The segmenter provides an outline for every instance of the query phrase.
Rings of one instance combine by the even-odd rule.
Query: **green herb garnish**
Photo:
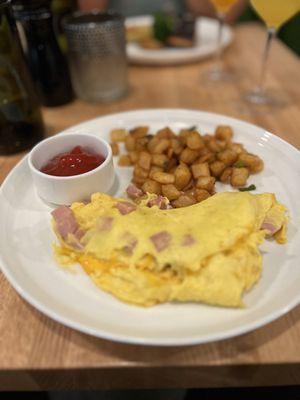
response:
[[[238,168],[242,168],[246,166],[244,162],[245,161],[239,160],[233,164],[233,167]]]
[[[155,39],[164,43],[165,43],[168,38],[172,33],[173,31],[173,27],[174,23],[173,22],[173,18],[169,15],[167,15],[163,13],[157,13],[154,15],[154,19],[153,30]]]
[[[241,192],[250,191],[256,190],[256,186],[253,184],[252,184],[250,186],[243,188],[241,188],[237,189]]]

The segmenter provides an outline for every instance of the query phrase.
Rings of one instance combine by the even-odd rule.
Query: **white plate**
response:
[[[161,65],[178,64],[182,64],[191,62],[208,57],[215,53],[217,49],[217,44],[218,22],[213,19],[203,17],[196,19],[196,43],[194,47],[188,48],[169,48],[157,50],[144,49],[135,43],[127,43],[127,53],[129,61],[140,64]],[[127,17],[125,24],[127,27],[145,25],[147,26],[152,25],[153,20],[152,16]],[[221,44],[223,48],[227,46],[232,42],[233,34],[229,26],[225,25],[223,31]]]
[[[176,130],[188,126],[197,125],[202,132],[212,132],[217,124],[227,124],[233,126],[235,133],[235,140],[243,142],[249,150],[257,154],[265,160],[265,170],[260,174],[251,177],[250,183],[255,183],[259,192],[267,191],[276,193],[278,199],[289,208],[291,219],[288,232],[288,244],[281,246],[269,241],[263,245],[264,256],[262,279],[244,299],[247,306],[245,309],[228,309],[197,304],[165,304],[146,309],[125,304],[97,288],[79,267],[72,273],[59,267],[54,261],[51,246],[55,238],[50,226],[50,208],[37,197],[31,179],[26,157],[14,168],[5,181],[0,192],[0,261],[3,273],[22,297],[39,310],[55,320],[80,331],[100,337],[123,342],[153,345],[183,345],[200,343],[227,338],[247,332],[265,324],[284,314],[299,303],[300,273],[300,236],[299,229],[300,189],[299,185],[300,171],[299,152],[287,143],[263,129],[238,120],[215,114],[195,111],[170,109],[152,109],[110,115],[89,121],[67,130],[69,132],[87,133],[108,139],[110,128],[121,127],[129,128],[142,124],[149,124],[153,130],[169,125]],[[118,184],[114,189],[114,195],[122,195],[130,179],[131,173],[130,168],[117,168]]]

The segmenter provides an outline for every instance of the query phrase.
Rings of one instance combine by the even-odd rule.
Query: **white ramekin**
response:
[[[97,192],[108,192],[114,183],[115,175],[113,163],[111,147],[105,140],[92,135],[72,133],[73,134],[62,134],[45,139],[34,147],[31,151],[28,158],[28,163],[37,192],[40,197],[47,202],[59,205],[69,205],[76,201],[84,201],[89,200],[92,193]],[[79,175],[64,177],[48,175],[39,170],[55,156],[61,153],[72,150],[76,146],[82,146],[96,153],[100,153],[105,157],[105,161],[101,165],[90,171]]]

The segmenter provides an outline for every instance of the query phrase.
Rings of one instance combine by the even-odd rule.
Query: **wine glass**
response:
[[[219,81],[226,80],[230,78],[230,73],[224,70],[222,63],[222,37],[223,29],[225,21],[225,17],[232,6],[240,0],[210,0],[214,7],[216,11],[216,15],[219,23],[218,25],[217,44],[217,49],[215,55],[215,64],[213,67],[206,75],[207,78],[213,81]]]
[[[253,90],[246,94],[246,100],[255,104],[275,104],[277,100],[266,91],[264,85],[266,74],[268,60],[272,41],[281,26],[300,11],[300,0],[251,0],[251,4],[260,17],[263,19],[267,27],[267,39],[263,55],[261,71],[257,85]]]

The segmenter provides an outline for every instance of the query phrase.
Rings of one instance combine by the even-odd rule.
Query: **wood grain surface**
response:
[[[0,276],[0,390],[95,388],[143,388],[206,387],[284,385],[300,384],[300,306],[276,321],[251,333],[232,339],[199,346],[162,348],[125,345],[94,338],[64,327],[41,314],[19,297],[1,273]],[[127,97],[112,104],[89,104],[78,101],[63,107],[43,110],[48,135],[54,134],[70,126],[104,114],[144,108],[176,107],[212,111],[243,119],[263,127],[299,148],[300,144],[300,72],[299,59],[277,40],[273,45],[266,85],[279,93],[282,100],[276,107],[265,107],[251,106],[243,101],[243,93],[253,86],[258,74],[265,35],[265,31],[255,25],[244,25],[235,29],[234,43],[225,53],[226,66],[236,71],[237,81],[218,84],[209,84],[202,79],[203,74],[213,63],[209,60],[184,66],[160,67],[130,67],[130,91]],[[12,168],[24,154],[0,158],[0,182],[4,179]]]

